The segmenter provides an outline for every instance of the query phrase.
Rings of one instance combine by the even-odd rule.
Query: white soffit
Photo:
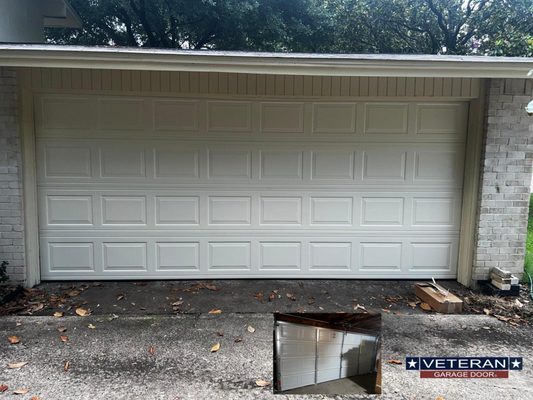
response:
[[[184,71],[271,74],[346,76],[458,77],[481,78],[526,78],[529,71],[533,69],[533,58],[466,56],[360,54],[314,54],[280,53],[229,52],[219,51],[192,51],[165,49],[128,48],[40,45],[21,45],[5,44],[0,46],[0,65],[7,66],[30,67],[85,68],[144,70]]]

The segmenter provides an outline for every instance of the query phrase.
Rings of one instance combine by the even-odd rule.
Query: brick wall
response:
[[[487,279],[491,267],[500,267],[518,274],[523,273],[529,197],[532,171],[533,147],[533,118],[527,115],[524,108],[533,98],[533,81],[522,79],[491,79],[489,85],[487,96],[487,107],[486,134],[483,152],[480,194],[480,202],[477,219],[477,232],[473,271],[473,280]]]
[[[13,68],[0,67],[0,261],[9,261],[8,274],[13,281],[23,281],[25,277],[24,258],[24,245],[21,174],[21,144],[19,134],[17,115],[16,74]]]

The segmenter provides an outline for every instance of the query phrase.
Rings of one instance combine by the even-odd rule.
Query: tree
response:
[[[47,34],[49,42],[64,44],[136,46],[194,49],[206,49],[276,51],[290,51],[295,49],[312,50],[311,42],[315,32],[320,32],[321,28],[309,10],[316,10],[312,1],[305,0],[125,0],[71,0],[72,5],[81,17],[83,24],[83,29],[48,29]]]
[[[529,0],[70,0],[83,22],[83,29],[48,29],[47,33],[49,42],[64,44],[140,46],[173,48],[296,52],[465,54],[533,56],[533,1]]]

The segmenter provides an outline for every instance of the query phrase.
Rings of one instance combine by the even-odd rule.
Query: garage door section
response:
[[[426,277],[451,278],[456,277],[467,102],[333,101],[325,100],[168,98],[100,95],[68,95],[55,93],[35,96],[42,279],[237,278],[258,277],[419,278]]]
[[[278,322],[276,328],[276,350],[278,373],[278,377],[280,384],[280,390],[288,390],[294,388],[315,384],[317,328],[310,326]]]

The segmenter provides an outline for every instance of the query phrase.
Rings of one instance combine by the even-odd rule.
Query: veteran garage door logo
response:
[[[420,371],[420,378],[509,378],[509,371],[521,371],[523,366],[523,361],[522,357],[414,357],[408,356],[406,359],[406,370]]]

